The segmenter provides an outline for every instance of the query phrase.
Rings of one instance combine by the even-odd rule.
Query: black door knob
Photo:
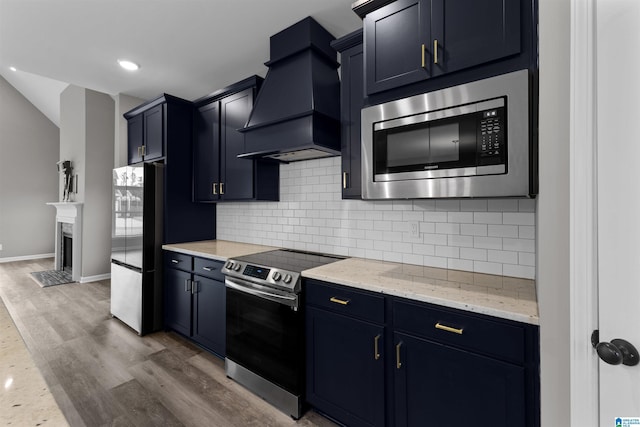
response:
[[[600,358],[607,363],[613,365],[623,364],[627,366],[635,366],[640,362],[640,358],[637,349],[629,342],[623,339],[614,339],[610,342],[599,342],[599,330],[594,330],[591,337],[591,342]]]

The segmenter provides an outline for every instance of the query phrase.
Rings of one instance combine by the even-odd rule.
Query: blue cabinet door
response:
[[[154,160],[163,157],[164,153],[165,134],[164,129],[164,110],[165,104],[160,104],[144,112],[144,142],[145,140],[143,155],[145,161]]]
[[[143,161],[142,152],[142,147],[144,143],[143,113],[129,119],[127,123],[128,137],[128,165],[130,165],[141,162]]]
[[[432,20],[431,32],[432,44],[432,76],[452,72],[520,53],[521,49],[521,39],[520,0],[431,0],[433,16],[438,18]]]
[[[193,154],[194,158],[193,193],[194,201],[201,202],[219,201],[220,163],[220,136],[219,132],[220,122],[220,106],[219,102],[215,101],[197,109],[194,116],[194,139]]]
[[[253,88],[250,88],[224,98],[220,101],[221,119],[220,133],[221,149],[220,155],[223,160],[221,167],[221,189],[222,197],[226,200],[244,200],[254,198],[254,160],[240,159],[236,156],[245,152],[245,134],[237,131],[245,126],[253,106]]]
[[[430,1],[416,0],[398,0],[367,15],[364,20],[364,35],[366,70],[366,85],[368,94],[374,93],[419,81],[428,78],[431,71],[428,66],[431,62],[429,58],[430,50],[428,43],[430,36],[431,18]]]
[[[384,385],[384,327],[308,306],[306,316],[307,356],[307,400],[311,405],[341,422],[352,427],[363,426],[383,426],[385,418]]]
[[[394,358],[393,365],[395,385],[395,410],[396,426],[406,426],[433,427],[470,425],[500,427],[524,427],[528,425],[525,401],[525,367],[515,365],[408,335],[395,332],[394,337]]]
[[[193,321],[193,339],[204,346],[218,354],[221,358],[225,356],[226,316],[226,291],[224,282],[195,275],[194,280]]]
[[[165,317],[165,327],[172,329],[186,336],[191,336],[191,290],[190,285],[191,274],[187,272],[171,268],[165,268],[165,279],[164,283],[165,297],[164,305]]]
[[[343,173],[342,180],[342,199],[361,199],[361,111],[364,101],[364,56],[362,44],[341,52],[342,81],[341,108],[342,144],[341,148]]]

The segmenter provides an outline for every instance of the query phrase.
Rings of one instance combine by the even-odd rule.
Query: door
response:
[[[306,323],[307,333],[307,399],[312,405],[333,415],[346,425],[353,426],[383,426],[385,421],[384,388],[384,327],[311,307],[307,311]]]
[[[187,336],[191,336],[191,318],[192,308],[191,277],[190,273],[171,268],[166,268],[164,273],[165,277],[164,286],[165,302],[164,306],[165,314],[165,325]]]
[[[431,13],[431,0],[398,0],[367,15],[364,21],[365,66],[367,94],[371,94],[426,79],[430,76],[431,48],[426,45],[430,39]]]
[[[209,104],[198,108],[194,117],[194,134],[193,163],[194,167],[193,192],[194,201],[200,202],[215,201],[219,200],[220,162],[220,137],[219,133],[220,119],[220,103],[216,101]]]
[[[225,285],[223,282],[195,275],[192,285],[194,287],[193,292],[194,297],[193,302],[193,339],[223,357],[225,356],[225,344],[226,322],[225,318],[226,308],[225,294],[226,296]]]
[[[453,425],[461,426],[524,427],[528,425],[525,401],[525,371],[522,367],[427,340],[396,332],[394,336],[394,365],[396,409],[396,426],[415,426],[436,427]]]
[[[432,58],[433,76],[451,72],[459,70],[519,53],[521,49],[520,6],[520,0],[432,0],[432,26],[430,43],[433,53]]]
[[[234,200],[252,199],[254,195],[254,161],[236,157],[240,154],[245,153],[245,134],[237,131],[244,127],[250,115],[253,104],[253,87],[224,98],[220,101],[220,139],[221,149],[220,156],[222,160],[220,180],[220,193],[223,199]]]
[[[636,0],[596,1],[596,86],[597,148],[598,302],[598,325],[600,332],[600,341],[609,341],[621,337],[640,349],[640,179],[638,175],[638,162],[640,158],[640,78],[640,56],[636,53],[640,42],[638,27],[640,20],[640,3]],[[619,417],[640,417],[640,366],[612,365],[599,361],[600,426],[616,426],[615,419]]]
[[[163,111],[164,103],[144,112],[144,147],[143,154],[145,161],[159,158],[163,156],[164,136],[163,121]]]

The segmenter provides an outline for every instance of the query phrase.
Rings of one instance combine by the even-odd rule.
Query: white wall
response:
[[[72,160],[74,174],[78,174],[78,194],[72,194],[72,200],[83,203],[83,229],[81,281],[110,274],[111,228],[111,189],[114,152],[114,100],[108,95],[71,85],[61,93],[60,160]]]
[[[371,201],[341,199],[340,158],[336,157],[280,165],[280,202],[221,203],[217,204],[217,238],[221,239],[397,262],[516,277],[535,278],[535,200],[528,199],[418,200]],[[412,238],[409,233],[410,220],[420,225],[420,238]]]
[[[58,200],[57,180],[58,174],[56,165],[59,153],[59,129],[3,78],[0,76],[0,243],[4,247],[0,254],[0,260],[49,254],[54,252],[55,209],[44,204]]]
[[[539,129],[539,192],[537,210],[537,284],[540,320],[541,356],[541,401],[542,426],[570,426],[570,373],[571,355],[569,274],[570,262],[570,213],[569,174],[571,165],[569,156],[570,128],[570,62],[571,0],[539,0],[539,68],[540,72]]]

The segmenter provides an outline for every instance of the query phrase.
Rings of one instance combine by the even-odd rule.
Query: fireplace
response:
[[[81,277],[82,243],[82,208],[83,204],[78,202],[52,202],[46,204],[56,207],[55,244],[55,251],[54,268],[57,270],[64,270],[71,273],[73,281],[80,281]]]
[[[61,265],[61,269],[66,271],[72,274],[73,260],[73,228],[72,224],[68,223],[60,223],[62,236],[61,243],[62,246],[61,251],[62,261]]]

